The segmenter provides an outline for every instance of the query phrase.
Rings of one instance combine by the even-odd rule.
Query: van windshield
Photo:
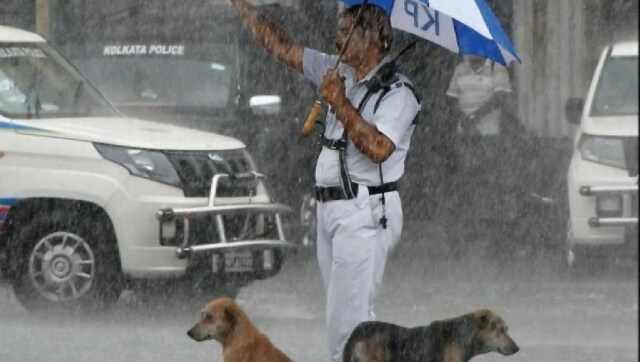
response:
[[[73,117],[110,117],[117,116],[118,112],[60,55],[51,47],[45,43],[0,43],[0,114],[6,117],[17,119]]]
[[[597,88],[591,112],[591,116],[613,116],[638,115],[638,56],[635,57],[615,57],[611,58],[605,63]]]
[[[95,45],[87,47],[98,51],[90,51],[88,57],[78,57],[73,61],[89,79],[119,108],[125,112],[132,107],[151,108],[169,107],[175,109],[221,114],[226,112],[228,107],[234,100],[234,93],[237,80],[237,50],[235,46],[227,44],[208,44],[204,45],[172,44]]]

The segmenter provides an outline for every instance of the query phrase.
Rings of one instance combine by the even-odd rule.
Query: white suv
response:
[[[568,191],[570,218],[567,239],[567,262],[571,266],[580,259],[579,253],[592,251],[597,248],[617,246],[628,247],[624,252],[637,252],[638,239],[638,41],[618,43],[604,49],[594,74],[586,100],[574,98],[567,102],[566,115],[569,122],[579,125],[576,135],[574,152],[568,172]]]
[[[242,143],[234,138],[174,126],[124,117],[38,34],[0,26],[0,275],[9,280],[17,296],[27,308],[36,309],[54,304],[66,308],[115,302],[123,287],[138,281],[169,281],[200,286],[213,293],[215,288],[235,291],[249,281],[274,276],[282,266],[284,250],[292,246],[283,235],[280,214],[290,211],[287,206],[276,203]]]

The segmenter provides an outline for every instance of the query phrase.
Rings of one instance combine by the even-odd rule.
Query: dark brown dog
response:
[[[273,345],[269,339],[257,329],[238,305],[232,300],[228,298],[219,298],[208,304],[201,312],[200,320],[187,333],[193,340],[200,341],[214,339],[222,344],[224,362],[291,362],[291,359]]]
[[[356,327],[345,346],[343,356],[343,362],[461,362],[470,360],[474,356],[491,352],[497,352],[503,355],[511,355],[519,351],[518,347],[508,334],[508,327],[500,316],[489,310],[483,309],[451,319],[433,322],[427,326],[412,328],[405,328],[394,324],[382,322],[363,322]]]

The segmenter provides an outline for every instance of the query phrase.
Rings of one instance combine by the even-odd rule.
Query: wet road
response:
[[[407,240],[396,249],[389,263],[377,310],[379,319],[410,326],[467,313],[477,308],[488,307],[501,314],[510,326],[511,334],[522,350],[512,357],[503,357],[494,353],[478,357],[473,361],[590,361],[599,362],[638,361],[638,268],[620,267],[577,279],[567,274],[553,255],[525,256],[498,263],[482,253],[484,247],[481,242],[472,243],[464,255],[453,258],[438,233],[425,234],[418,225],[405,231],[409,234],[422,236]],[[0,286],[0,362],[25,361],[221,361],[221,350],[216,342],[193,343],[185,333],[195,321],[197,310],[185,312],[163,307],[159,313],[148,313],[125,296],[121,300],[116,311],[106,315],[91,316],[71,321],[53,320],[44,321],[28,314],[18,303],[8,288]],[[276,344],[296,361],[327,361],[324,321],[324,297],[315,258],[300,254],[290,259],[280,274],[272,279],[252,284],[241,291],[238,300],[253,320]]]

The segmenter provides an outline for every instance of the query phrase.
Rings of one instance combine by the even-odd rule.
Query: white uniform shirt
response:
[[[511,88],[508,71],[505,67],[498,63],[494,63],[493,71],[491,65],[491,61],[486,60],[484,65],[475,72],[470,64],[467,58],[456,67],[446,95],[458,98],[459,106],[463,113],[469,115],[476,111],[484,104],[491,99],[494,93],[499,91],[511,93]],[[474,120],[478,132],[483,135],[495,135],[499,134],[499,125],[502,112],[498,109],[487,114],[480,119]],[[462,132],[462,127],[458,123],[458,132]]]
[[[396,181],[404,174],[404,163],[410,143],[411,136],[415,127],[412,123],[420,109],[420,105],[409,87],[404,86],[393,89],[387,93],[379,105],[374,116],[374,108],[379,95],[382,91],[370,98],[361,114],[365,121],[376,126],[378,130],[389,138],[395,144],[395,150],[391,155],[382,165],[383,179],[385,183]],[[369,186],[380,185],[379,166],[358,150],[349,138],[346,151],[346,164],[352,182]],[[323,147],[316,166],[315,176],[317,186],[340,186],[339,151]],[[321,83],[323,75],[335,64],[338,56],[325,54],[312,49],[305,48],[303,59],[303,73],[317,88]],[[346,95],[356,109],[368,90],[365,85],[367,80],[371,78],[383,64],[391,60],[385,57],[361,82],[356,82],[356,73],[354,69],[342,63],[338,66],[340,75],[345,78],[345,85]],[[342,137],[343,127],[333,112],[327,112],[324,136],[330,139],[338,139]],[[397,73],[400,81],[409,83],[408,79],[403,75]]]

